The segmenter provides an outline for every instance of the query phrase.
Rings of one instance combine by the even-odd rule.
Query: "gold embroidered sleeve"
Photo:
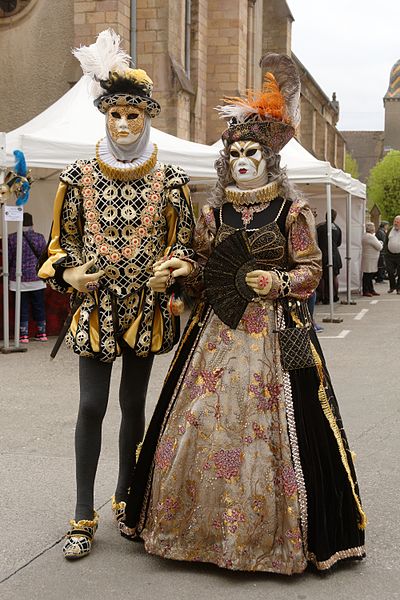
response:
[[[269,296],[273,298],[288,296],[304,300],[310,296],[318,285],[321,275],[321,252],[317,243],[314,217],[307,203],[302,200],[296,200],[291,207],[286,221],[289,265],[288,272],[273,273],[273,285]]]
[[[167,246],[165,254],[173,254],[181,258],[193,258],[194,254],[192,248],[194,224],[194,218],[189,189],[186,184],[178,188],[173,188],[168,191],[169,204],[167,208],[166,215],[168,228],[167,237]]]
[[[202,209],[196,225],[194,234],[193,247],[195,254],[195,260],[191,262],[193,269],[190,275],[185,279],[185,288],[189,295],[195,298],[200,297],[204,289],[203,278],[203,269],[213,249],[216,232],[216,224],[213,210],[209,205],[205,205]]]
[[[49,242],[47,246],[47,259],[41,265],[38,272],[39,277],[46,280],[55,290],[65,292],[67,288],[59,274],[67,267],[79,266],[84,263],[83,256],[83,245],[80,220],[80,198],[78,189],[62,181],[58,188],[54,204],[52,229]]]
[[[298,213],[293,205],[293,216],[289,210],[288,248],[290,267],[288,272],[289,278],[289,295],[299,299],[307,299],[315,290],[319,282],[322,273],[321,260],[321,252],[318,246],[316,236],[315,219],[308,204],[302,201]]]

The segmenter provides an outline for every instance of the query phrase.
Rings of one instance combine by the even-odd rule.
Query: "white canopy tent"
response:
[[[88,80],[83,76],[77,84],[56,102],[32,120],[6,135],[6,166],[14,165],[13,149],[21,149],[30,168],[51,169],[59,171],[78,158],[93,158],[96,143],[104,134],[104,117],[94,106],[88,90]],[[364,185],[339,169],[335,169],[327,162],[317,160],[293,138],[281,152],[281,165],[286,166],[289,179],[299,185],[309,198],[312,206],[317,211],[317,220],[323,220],[326,212],[330,219],[330,209],[333,196],[338,214],[337,222],[345,229],[347,276],[340,281],[346,284],[349,300],[352,287],[359,290],[360,274],[361,236],[363,227],[366,191]],[[152,128],[151,140],[158,145],[160,161],[179,165],[188,173],[193,183],[212,183],[215,179],[214,163],[222,142],[209,146],[181,139]],[[39,214],[39,222],[49,222],[50,213],[48,205],[50,196],[54,194],[55,178],[48,178],[32,187],[31,212],[35,212],[33,205]],[[331,311],[333,310],[333,295],[332,291]]]

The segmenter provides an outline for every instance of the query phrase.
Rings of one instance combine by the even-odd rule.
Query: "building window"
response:
[[[9,17],[15,15],[25,8],[32,0],[0,0],[0,18]]]

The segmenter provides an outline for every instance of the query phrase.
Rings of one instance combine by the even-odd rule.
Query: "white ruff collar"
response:
[[[122,170],[128,170],[142,165],[149,160],[152,155],[154,151],[154,145],[151,141],[147,145],[141,156],[137,158],[130,162],[126,162],[120,161],[113,156],[109,149],[106,136],[99,143],[98,150],[98,154],[100,159],[110,167],[115,168]]]

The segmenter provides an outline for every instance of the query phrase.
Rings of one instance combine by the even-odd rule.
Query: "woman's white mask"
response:
[[[265,171],[266,167],[266,161],[263,156],[261,145],[254,141],[239,141],[231,144],[229,158],[231,174],[236,183],[250,182],[254,179],[259,179]]]
[[[143,131],[144,125],[144,112],[142,109],[132,106],[111,106],[107,113],[107,122],[108,130],[113,141],[121,145],[128,145],[133,143],[139,138]]]

